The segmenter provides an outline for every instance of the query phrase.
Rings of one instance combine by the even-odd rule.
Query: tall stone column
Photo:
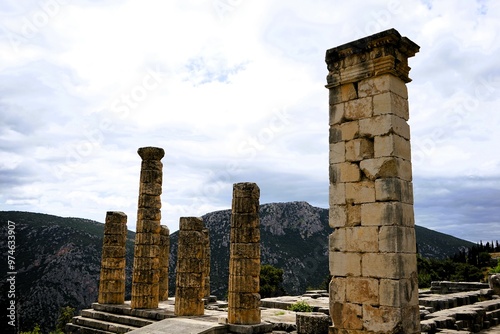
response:
[[[178,316],[195,316],[204,314],[204,304],[203,300],[204,294],[203,284],[204,258],[204,238],[202,230],[204,226],[201,218],[193,217],[181,217],[180,222],[178,244],[178,254],[176,272],[176,288],[174,313]]]
[[[244,325],[253,325],[261,323],[259,286],[260,274],[260,231],[259,208],[260,188],[254,183],[238,183],[233,185],[232,213],[231,217],[230,244],[229,284],[228,299],[228,321],[231,324]]]
[[[210,240],[209,231],[206,227],[202,231],[203,236],[204,250],[204,261],[203,276],[204,298],[209,298],[211,293],[210,286],[210,263],[211,257]]]
[[[384,333],[411,334],[420,332],[418,298],[416,250],[414,223],[410,140],[408,98],[406,83],[410,83],[408,61],[419,49],[418,45],[391,29],[326,51],[326,61],[328,69],[327,84],[329,91],[330,117],[330,145],[329,168],[330,177],[329,222],[334,231],[330,236],[329,243],[330,272],[333,277],[330,286],[330,312],[333,323],[329,333],[341,334]]]
[[[140,183],[137,220],[134,254],[134,261],[132,283],[131,307],[140,309],[145,308],[157,308],[159,301],[159,283],[160,271],[159,265],[160,243],[160,234],[162,179],[162,164],[160,160],[164,157],[164,151],[162,148],[150,147],[139,148],[138,153],[142,159],[140,178]]]
[[[123,304],[125,299],[125,283],[126,249],[127,227],[127,216],[122,212],[118,212],[108,211],[106,217],[104,231],[99,289],[98,303],[105,304]]]
[[[168,294],[169,278],[168,280],[169,271],[168,264],[169,266],[170,245],[170,241],[169,230],[167,226],[161,225],[160,236],[160,269],[159,292],[159,300],[162,301],[168,300]]]

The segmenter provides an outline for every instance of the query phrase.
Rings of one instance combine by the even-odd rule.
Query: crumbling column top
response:
[[[143,160],[161,160],[164,156],[165,153],[163,148],[153,147],[143,147],[138,149],[138,153],[142,159]]]
[[[338,85],[357,81],[386,73],[391,73],[399,77],[405,82],[410,82],[411,80],[408,76],[410,68],[407,64],[407,59],[413,56],[419,51],[420,47],[416,44],[406,37],[402,37],[398,31],[394,29],[390,29],[327,50],[325,60],[329,73],[327,77],[327,89]]]

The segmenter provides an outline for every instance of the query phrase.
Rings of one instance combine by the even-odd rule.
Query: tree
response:
[[[260,280],[260,292],[261,298],[264,298],[280,296],[286,294],[282,286],[284,269],[280,269],[268,264],[261,265]]]
[[[70,322],[74,315],[75,309],[69,306],[67,306],[61,308],[56,327],[56,332],[54,333],[64,333],[65,331],[66,324]]]

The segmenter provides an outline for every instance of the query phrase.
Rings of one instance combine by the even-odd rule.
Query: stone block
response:
[[[101,262],[101,268],[112,269],[124,269],[125,267],[126,261],[125,257],[120,257],[122,258],[103,258]]]
[[[346,120],[358,120],[370,117],[373,115],[372,97],[364,97],[366,98],[361,98],[349,101],[344,104],[344,116]]]
[[[335,302],[332,307],[333,313],[331,314],[334,325],[339,327],[344,330],[359,330],[363,329],[363,319],[362,306],[357,304],[347,303],[341,303]]]
[[[135,257],[134,260],[134,269],[148,271],[155,270],[160,267],[159,266],[160,260],[159,258],[143,257]]]
[[[348,277],[346,280],[346,301],[356,304],[366,304],[379,305],[379,279],[360,277]]]
[[[201,272],[196,273],[194,272],[190,272],[185,274],[179,275],[177,275],[176,280],[176,286],[188,288],[199,288],[201,289],[203,283],[202,279],[202,275]]]
[[[374,136],[374,158],[387,157],[398,157],[406,160],[411,161],[411,154],[410,141],[398,135],[394,134],[390,134],[382,136]]]
[[[357,226],[361,225],[361,205],[359,204],[351,204],[351,203],[346,205],[347,219],[347,221],[346,226],[350,227]]]
[[[413,204],[413,189],[412,184],[410,181],[399,178],[390,177],[388,178],[383,178],[375,180],[375,193],[377,201],[397,201],[409,204]]]
[[[146,220],[157,221],[158,227],[158,232],[159,234],[160,226],[159,228],[161,217],[161,213],[160,209],[152,208],[138,208],[138,213],[137,220]]]
[[[328,329],[330,324],[330,320],[329,316],[323,313],[317,312],[297,312],[296,316],[297,334],[328,334]]]
[[[234,292],[241,293],[254,293],[258,292],[260,288],[259,285],[259,275],[235,275],[230,273],[229,278],[229,292],[234,293]],[[239,305],[233,305],[233,307],[244,308],[243,306]]]
[[[329,192],[329,203],[331,208],[334,205],[342,205],[346,203],[346,184],[344,183],[330,183]]]
[[[121,258],[125,257],[126,250],[125,247],[121,246],[107,246],[102,248],[102,257],[105,258]]]
[[[233,184],[233,199],[236,198],[249,198],[258,200],[260,197],[260,190],[256,183],[248,182],[240,182],[242,183],[237,183]]]
[[[357,89],[354,83],[347,83],[340,86],[340,90],[342,102],[350,101],[351,100],[356,99],[358,98]]]
[[[161,205],[162,205],[160,196],[144,194],[139,197],[138,203],[138,207],[144,208],[148,208],[161,209]]]
[[[330,164],[330,182],[334,183],[345,182],[355,182],[359,181],[361,177],[361,173],[358,165],[347,162],[343,162],[345,163]]]
[[[238,229],[239,231],[238,233],[234,233],[233,229],[230,232],[230,242],[237,243],[255,243],[260,241],[260,229],[252,227],[243,227]]]
[[[357,121],[351,121],[349,122],[345,122],[341,124],[339,126],[341,134],[341,140],[347,141],[350,140],[354,139],[358,137],[359,129],[359,122]]]
[[[340,205],[332,204],[334,205],[330,205],[329,212],[329,226],[333,228],[343,227],[346,226],[347,222],[347,218],[346,207],[345,205]]]
[[[160,233],[161,228],[160,225],[160,221],[158,220],[154,220],[138,219],[137,222],[136,230],[137,232],[152,233]]]
[[[340,85],[338,86],[329,88],[329,104],[330,106],[339,104],[343,102],[342,99],[342,94]]]
[[[379,252],[387,252],[391,253],[395,252],[408,253],[416,253],[416,244],[415,231],[414,227],[398,226],[381,226],[379,233]]]
[[[261,324],[261,316],[260,309],[246,309],[228,308],[228,320],[230,324],[240,324],[244,325]]]
[[[329,124],[332,125],[339,124],[344,121],[344,106],[343,102],[338,104],[330,105],[329,110]]]
[[[351,202],[357,204],[364,203],[375,202],[375,187],[374,182],[370,181],[364,181],[360,182],[350,183],[345,183],[345,198],[346,202]]]
[[[383,75],[372,77],[362,80],[358,83],[358,97],[362,97],[378,95],[387,92],[391,92],[405,99],[408,99],[408,94],[406,85],[404,81],[397,77],[391,74],[383,74]]]
[[[161,186],[162,182],[162,174],[163,173],[158,170],[142,170],[140,174],[140,182],[143,183],[155,183]]]
[[[346,152],[345,142],[344,141],[336,143],[330,144],[329,159],[330,164],[345,162],[346,160],[345,156]]]
[[[413,279],[400,279],[396,280],[392,279],[381,279],[379,288],[380,304],[382,306],[398,307],[402,307],[410,305],[418,305],[418,281],[416,277]]]
[[[365,304],[362,311],[363,313],[363,325],[365,330],[371,333],[397,333],[401,329],[402,317],[400,308],[391,307],[385,306],[378,306],[380,307]]]
[[[251,213],[242,213],[234,214],[233,212],[233,216],[238,219],[231,219],[231,227],[238,228],[259,228],[260,224],[259,216],[257,210],[255,210]]]
[[[340,252],[330,252],[329,258],[329,262],[330,272],[332,276],[344,276],[342,277],[351,276],[361,276],[361,254],[356,253]]]
[[[254,242],[250,243],[231,243],[230,246],[230,253],[232,258],[237,259],[241,258],[248,259],[260,259],[260,243]]]
[[[346,238],[345,245],[346,251],[351,252],[377,252],[379,248],[378,239],[379,238],[378,227],[374,226],[357,226],[359,227],[346,228],[345,237]]]
[[[238,259],[238,261],[230,261],[229,266],[229,270],[230,274],[240,276],[246,275],[253,276],[260,276],[260,258],[258,259]]]
[[[364,277],[383,278],[393,279],[410,278],[412,274],[416,271],[416,254],[387,253],[366,253],[362,255],[362,273]]]
[[[366,159],[373,158],[374,154],[374,144],[372,140],[365,138],[359,138],[355,139],[345,142],[345,159],[348,161],[360,161]]]
[[[137,232],[135,236],[135,244],[137,245],[141,244],[150,245],[159,245],[160,243],[160,236],[159,234],[151,233],[145,233]]]
[[[408,123],[402,118],[396,115],[386,114],[363,119],[359,120],[359,136],[364,137],[369,137],[382,136],[387,135],[393,133],[398,135],[406,139],[410,140],[410,129]]]
[[[376,115],[389,114],[393,114],[398,116],[408,121],[409,117],[409,113],[408,100],[394,93],[389,91],[384,93],[373,96],[373,114]]]
[[[228,302],[236,308],[245,309],[252,309],[260,307],[260,293],[246,293],[242,292],[238,293],[230,292],[228,295]]]
[[[158,183],[140,183],[139,192],[141,195],[145,195],[160,196],[162,193],[162,185]]]
[[[396,157],[380,157],[382,158],[366,159],[360,162],[360,168],[368,179],[373,180],[381,178],[398,178],[407,181],[412,181],[412,172],[411,165],[410,161],[406,160]]]
[[[331,144],[340,142],[344,139],[342,139],[342,134],[341,125],[331,125],[329,129],[329,143]]]
[[[335,302],[344,303],[346,300],[346,286],[347,278],[337,277],[333,277],[329,284],[329,289],[330,305],[332,305],[334,301]],[[331,315],[333,313],[331,309],[330,311]]]
[[[251,199],[243,197],[233,197],[232,202],[232,213],[235,214],[249,214],[254,213],[259,210],[258,209],[259,203],[258,199]]]
[[[342,252],[345,251],[346,241],[346,229],[344,228],[336,228],[329,236],[329,249],[332,253],[334,251],[338,251]]]

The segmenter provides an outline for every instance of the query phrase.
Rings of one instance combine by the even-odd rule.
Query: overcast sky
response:
[[[139,146],[157,146],[165,149],[161,223],[176,231],[180,216],[196,216],[231,207],[232,183],[247,181],[256,182],[261,189],[261,203],[304,201],[316,206],[328,208],[328,92],[325,88],[327,71],[324,60],[325,50],[392,27],[422,47],[411,61],[409,90],[416,224],[472,241],[500,240],[500,3],[496,1],[423,0],[419,1],[327,1],[186,0],[180,1],[5,0],[0,3],[0,210],[32,211],[104,221],[106,211],[115,210],[127,213],[129,229],[135,230],[140,167]]]

